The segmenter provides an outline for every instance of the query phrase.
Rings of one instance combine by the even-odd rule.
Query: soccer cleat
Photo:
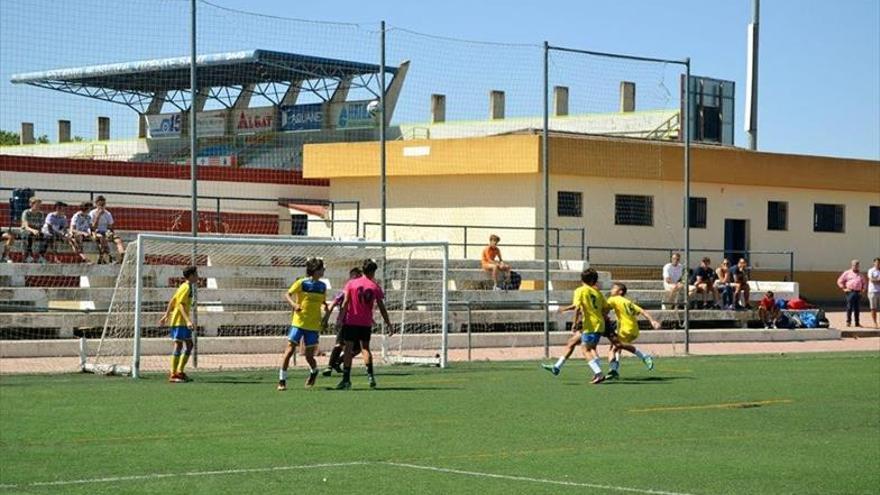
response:
[[[375,389],[377,385],[376,382],[376,381],[373,375],[369,375],[368,378],[369,387],[373,389]]]
[[[596,373],[598,374],[595,374],[590,383],[593,384],[597,384],[601,383],[606,380],[605,376],[601,373]]]
[[[177,374],[180,379],[184,382],[191,382],[194,380],[193,379],[183,372],[178,372]]]
[[[305,383],[305,388],[312,388],[315,384],[318,375],[318,371],[316,369],[314,372],[310,372]]]
[[[544,364],[542,364],[541,367],[551,373],[555,376],[559,375],[561,370],[554,365]]]
[[[180,374],[175,372],[176,373],[171,373],[169,376],[169,382],[172,383],[180,383],[184,381]]]
[[[287,387],[286,386],[286,380],[279,380],[278,384],[276,389],[279,391],[286,391]]]
[[[333,370],[333,368],[329,367],[322,372],[322,376],[327,377],[328,377],[332,376]]]
[[[645,355],[642,361],[645,365],[648,370],[650,371],[654,369],[654,361],[652,356],[650,355]]]
[[[619,379],[619,375],[618,371],[611,369],[608,373],[606,377],[606,381],[607,380]]]
[[[350,381],[342,380],[337,384],[336,389],[337,390],[346,390],[351,389],[351,383]]]

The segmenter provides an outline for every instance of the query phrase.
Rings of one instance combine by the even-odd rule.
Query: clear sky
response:
[[[547,0],[536,2],[445,0],[441,2],[336,0],[329,2],[295,2],[280,0],[211,0],[213,4],[272,15],[341,22],[364,23],[356,35],[348,36],[344,27],[317,24],[292,35],[300,43],[270,44],[290,26],[281,21],[254,18],[245,20],[205,6],[204,31],[210,31],[202,43],[204,52],[248,48],[277,48],[336,57],[368,60],[377,52],[368,32],[380,18],[394,26],[441,36],[537,46],[546,39],[556,45],[669,58],[691,57],[693,74],[732,80],[737,83],[736,144],[745,147],[747,140],[742,121],[745,100],[746,28],[751,16],[751,0],[625,0],[607,1]],[[880,0],[764,0],[761,11],[759,150],[880,159]],[[17,131],[19,121],[29,118],[38,122],[38,133],[53,136],[56,113],[46,109],[34,112],[33,107],[42,105],[49,90],[14,87],[7,82],[12,73],[86,64],[112,62],[186,54],[187,2],[168,0],[151,1],[150,14],[141,14],[132,6],[113,16],[96,0],[2,0],[0,12],[0,128]],[[413,58],[412,90],[443,88],[451,101],[466,90],[467,82],[455,79],[457,72],[530,91],[540,84],[540,71],[513,66],[510,60],[536,62],[533,47],[503,49],[479,45],[433,44],[430,38],[409,39],[402,33],[389,48],[389,64],[404,58]],[[109,105],[62,94],[55,107],[89,115],[89,122]],[[433,54],[437,61],[423,80],[415,73],[416,63]],[[59,18],[55,21],[32,5],[47,3]],[[77,31],[51,28],[53,22],[77,25]],[[631,68],[608,67],[609,79]],[[35,33],[35,26],[49,26],[49,34]],[[424,113],[428,104],[419,100],[418,111]],[[529,114],[534,107],[527,105],[522,111]],[[123,120],[134,121],[129,110]]]

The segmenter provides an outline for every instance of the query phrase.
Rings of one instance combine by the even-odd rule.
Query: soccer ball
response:
[[[368,103],[367,107],[367,111],[370,117],[375,119],[381,112],[380,104],[378,100],[373,100]]]

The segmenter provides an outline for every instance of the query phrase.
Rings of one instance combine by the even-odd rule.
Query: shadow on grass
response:
[[[600,386],[617,385],[632,385],[655,384],[661,384],[681,380],[693,380],[693,377],[685,376],[651,376],[650,377],[624,378],[608,380],[601,383]],[[580,386],[588,383],[588,381],[583,382],[565,382],[566,385]]]
[[[364,388],[354,388],[346,390],[337,390],[333,387],[328,387],[320,388],[320,390],[338,392],[342,393],[345,392],[370,392],[372,393],[394,391],[426,391],[449,390],[463,390],[463,387],[433,386],[414,386],[410,387],[400,386],[380,386],[374,389]]]

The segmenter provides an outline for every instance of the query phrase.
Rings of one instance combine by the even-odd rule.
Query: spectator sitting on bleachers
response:
[[[91,225],[91,220],[89,216],[89,212],[93,206],[91,202],[84,202],[79,205],[79,209],[71,218],[69,234],[69,241],[72,249],[80,258],[83,262],[90,263],[90,261],[83,252],[83,242],[92,238]]]
[[[482,251],[481,265],[483,270],[491,273],[493,282],[493,290],[500,290],[498,283],[498,273],[501,272],[504,274],[505,282],[505,287],[509,286],[511,274],[511,266],[503,261],[500,250],[497,246],[501,238],[494,234],[489,237],[489,245]]]
[[[772,291],[767,291],[759,303],[758,312],[759,317],[765,329],[772,328],[776,328],[776,323],[780,315],[780,310],[776,302],[774,294]]]
[[[99,247],[98,264],[104,263],[104,256],[107,255],[107,262],[112,263],[115,261],[109,249],[109,241],[113,241],[116,246],[120,263],[124,254],[124,248],[122,239],[115,235],[112,227],[114,222],[112,215],[106,208],[106,200],[104,196],[98,195],[95,200],[95,208],[89,212],[91,223],[92,234]]]
[[[749,300],[750,296],[749,275],[748,261],[744,258],[740,258],[736,266],[730,270],[730,275],[732,279],[734,288],[733,300],[734,308],[750,309],[751,307]]]
[[[728,259],[724,258],[719,266],[715,271],[716,277],[715,284],[715,288],[721,297],[721,302],[723,309],[734,309],[733,302],[733,289],[732,278],[730,272],[730,263]]]
[[[15,236],[10,229],[6,231],[2,232],[2,240],[3,246],[2,257],[0,257],[0,263],[4,262],[8,263],[12,263],[11,252],[12,246],[15,240]]]
[[[25,240],[25,244],[24,259],[26,263],[37,262],[45,263],[43,256],[46,248],[44,238],[41,231],[45,218],[45,214],[40,210],[42,202],[37,197],[32,197],[29,202],[30,208],[26,209],[22,214],[21,221],[22,234]],[[38,244],[39,255],[35,255],[33,248],[36,240]]]
[[[719,310],[718,301],[719,297],[718,292],[715,286],[715,272],[711,267],[711,259],[705,256],[701,261],[700,266],[696,269],[690,282],[691,286],[690,293],[692,301],[697,302],[694,296],[700,295],[702,299],[701,306],[704,309],[708,309],[710,305],[707,298],[711,295],[712,299],[712,307]]]
[[[54,257],[54,262],[58,263],[60,260],[58,254],[56,241],[62,241],[67,239],[68,221],[63,209],[68,205],[59,201],[54,204],[54,210],[46,216],[41,232],[44,238],[42,251],[41,255],[45,256],[47,251],[51,247]]]
[[[683,299],[683,294],[684,286],[682,282],[683,267],[680,263],[680,253],[673,253],[671,256],[671,262],[666,264],[662,269],[663,283],[665,294],[662,305],[663,310],[667,309],[670,304],[674,310],[681,303],[678,299]]]

